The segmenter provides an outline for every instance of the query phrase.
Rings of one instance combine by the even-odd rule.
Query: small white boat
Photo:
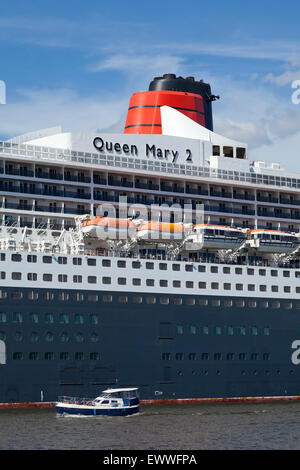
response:
[[[120,388],[118,389],[108,389],[103,391],[102,394],[94,399],[71,397],[59,397],[59,400],[56,404],[56,409],[59,414],[95,416],[101,415],[116,416],[125,416],[134,414],[139,412],[140,403],[139,403],[138,388]]]

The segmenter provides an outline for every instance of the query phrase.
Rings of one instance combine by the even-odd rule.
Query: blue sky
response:
[[[133,92],[147,89],[152,77],[167,73],[175,73],[182,76],[191,76],[211,83],[213,93],[220,95],[221,99],[213,104],[215,131],[249,143],[250,158],[284,162],[287,168],[294,169],[300,158],[300,106],[292,103],[292,82],[300,78],[300,39],[299,31],[300,3],[295,1],[276,2],[268,0],[258,1],[182,1],[146,2],[133,0],[129,2],[114,1],[76,0],[1,0],[0,33],[0,79],[5,81],[7,90],[6,105],[0,105],[0,139],[47,127],[62,125],[64,130],[91,131],[107,128],[122,132],[129,100]]]

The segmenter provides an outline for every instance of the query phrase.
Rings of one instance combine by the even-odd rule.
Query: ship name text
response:
[[[98,151],[103,152],[122,154],[122,153],[130,156],[139,157],[139,150],[137,145],[124,143],[122,144],[119,142],[106,141],[100,137],[95,137],[93,141],[93,145]],[[144,149],[144,156],[151,158],[158,159],[162,159],[170,161],[174,163],[178,160],[180,155],[178,150],[171,149],[167,148],[159,148],[154,144],[150,144],[146,143]],[[190,149],[185,149],[185,153],[184,160],[192,163],[192,153]]]

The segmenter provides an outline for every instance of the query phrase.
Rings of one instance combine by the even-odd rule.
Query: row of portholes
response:
[[[47,342],[54,342],[54,334],[51,332],[46,332],[42,337],[36,332],[32,332],[29,336],[30,342],[37,342],[41,339]],[[62,332],[59,336],[60,342],[67,342],[72,341],[72,336],[66,332]],[[16,331],[13,335],[13,339],[18,342],[22,342],[24,338],[24,334],[20,331]],[[84,342],[85,338],[83,334],[79,332],[74,335],[75,342]],[[97,333],[93,332],[89,338],[89,342],[98,342],[99,338]],[[0,331],[0,340],[4,341],[8,338],[4,331]]]
[[[280,375],[281,371],[278,369],[274,371],[266,370],[263,371],[255,369],[251,371],[243,369],[242,371],[241,369],[241,375],[245,376],[246,375],[265,375],[267,376],[271,374],[272,371],[275,375]],[[201,376],[206,376],[214,374],[215,375],[222,375],[222,372],[218,369],[214,371],[210,371],[206,370],[200,371],[192,370],[191,373],[192,376],[200,375]],[[185,376],[188,374],[184,374],[182,370],[178,370],[177,373],[178,376]],[[294,375],[295,371],[292,369],[290,370],[289,371],[289,375]]]

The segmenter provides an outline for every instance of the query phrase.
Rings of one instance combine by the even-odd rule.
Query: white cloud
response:
[[[92,96],[85,98],[80,97],[76,92],[68,89],[58,89],[52,90],[46,89],[38,90],[19,90],[20,100],[15,103],[9,103],[0,107],[0,135],[11,136],[11,137],[32,131],[53,126],[60,125],[67,131],[95,132],[98,128],[104,128],[112,125],[119,120],[121,115],[128,106],[129,97],[109,96]]]
[[[263,79],[264,82],[268,82],[273,83],[280,86],[283,86],[293,82],[295,80],[300,80],[300,70],[288,70],[281,74],[276,76],[272,73],[267,74]]]

